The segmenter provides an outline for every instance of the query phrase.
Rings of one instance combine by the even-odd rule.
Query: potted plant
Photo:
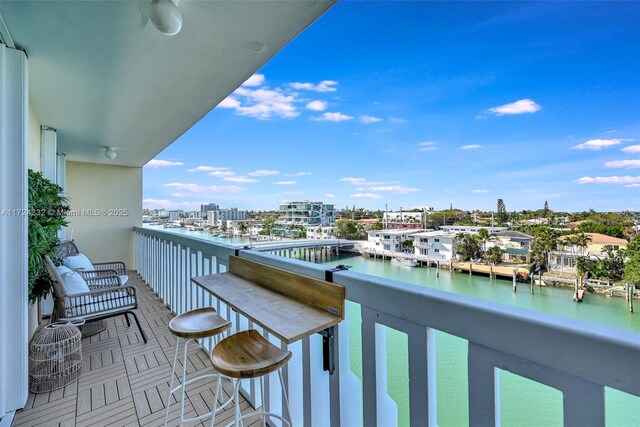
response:
[[[50,292],[51,284],[44,267],[44,256],[53,254],[58,241],[57,234],[60,229],[68,224],[66,218],[69,207],[66,199],[62,194],[63,188],[44,177],[42,173],[28,170],[28,207],[29,211],[28,230],[28,293],[30,303],[45,297]]]

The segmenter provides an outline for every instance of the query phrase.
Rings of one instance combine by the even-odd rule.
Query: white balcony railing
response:
[[[387,394],[387,352],[385,326],[403,332],[407,337],[409,392],[409,419],[412,426],[436,426],[435,330],[442,331],[468,340],[468,378],[469,424],[473,426],[500,425],[500,368],[560,390],[563,394],[563,421],[566,426],[605,425],[605,386],[640,396],[640,371],[637,367],[640,350],[640,334],[412,285],[348,271],[333,273],[333,281],[345,286],[347,300],[359,304],[361,310],[362,382],[350,371],[348,316],[339,326],[336,339],[337,349],[336,371],[332,376],[322,370],[319,334],[287,347],[295,354],[285,371],[285,381],[289,386],[293,425],[318,426],[392,425],[397,423],[397,409]],[[189,282],[191,276],[225,272],[229,254],[238,253],[242,257],[319,279],[325,279],[324,266],[248,250],[240,250],[205,240],[136,227],[136,260],[138,272],[176,314],[205,305],[216,307],[222,314],[235,321],[235,328],[256,327]],[[275,411],[283,410],[279,381],[268,381],[265,405]],[[242,391],[250,403],[260,405],[257,383],[251,383]],[[593,360],[606,361],[606,369],[594,369]],[[275,337],[264,334],[273,342],[285,348]],[[210,350],[211,341],[206,339],[201,345]]]

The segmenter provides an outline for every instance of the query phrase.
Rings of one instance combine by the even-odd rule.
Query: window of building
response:
[[[439,249],[434,249],[434,252],[438,253],[439,251]]]
[[[440,239],[439,238],[435,238],[434,241],[436,242],[440,242]]]

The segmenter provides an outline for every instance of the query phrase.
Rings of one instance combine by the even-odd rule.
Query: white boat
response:
[[[395,257],[391,259],[391,263],[395,265],[406,267],[415,267],[419,266],[419,262],[417,260],[406,258],[401,258]]]

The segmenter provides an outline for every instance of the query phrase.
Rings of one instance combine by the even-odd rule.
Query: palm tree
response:
[[[486,243],[489,239],[490,235],[487,229],[485,228],[480,228],[477,235],[481,243],[483,252],[486,251]]]
[[[577,234],[571,235],[565,237],[563,241],[565,248],[569,248],[573,259],[576,259],[575,272],[577,279],[581,277],[581,270],[578,266],[577,259],[581,258],[585,256],[585,252],[591,239],[591,238],[584,233]]]
[[[244,222],[240,222],[238,228],[239,228],[239,232],[242,234],[246,233],[246,232],[248,228],[247,224]]]

